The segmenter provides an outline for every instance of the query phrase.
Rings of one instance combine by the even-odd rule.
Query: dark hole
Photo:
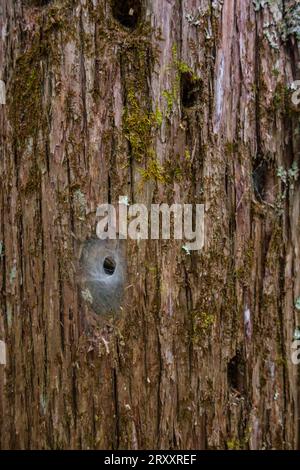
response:
[[[27,4],[29,4],[31,6],[37,6],[37,7],[41,6],[45,6],[49,4],[53,0],[27,0]]]
[[[191,72],[186,72],[181,74],[181,97],[182,105],[187,108],[192,107],[197,103],[198,99],[201,89],[201,81],[193,76]]]
[[[267,179],[269,170],[267,161],[259,159],[255,164],[252,175],[253,181],[254,191],[257,201],[261,202],[266,199],[266,191]]]
[[[103,265],[104,272],[108,275],[113,275],[115,271],[116,268],[116,264],[114,260],[110,257],[106,257],[104,260]]]
[[[240,352],[236,352],[238,353],[232,358],[228,364],[227,369],[228,385],[229,383],[230,388],[241,393],[243,393],[245,389],[245,379],[246,377],[245,362]]]
[[[112,10],[114,18],[118,21],[124,26],[133,30],[137,25],[141,16],[141,1],[137,0],[113,0],[112,5]]]

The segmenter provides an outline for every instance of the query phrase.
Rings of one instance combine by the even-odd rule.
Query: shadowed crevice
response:
[[[241,352],[239,350],[234,357],[232,357],[227,366],[227,372],[228,384],[231,389],[237,391],[242,394],[244,393],[245,389],[245,383],[246,373],[245,362]]]
[[[136,28],[140,20],[141,16],[142,7],[141,6],[141,1],[137,0],[112,0],[112,9],[113,17],[123,26],[127,28],[132,29]]]
[[[181,101],[184,108],[190,108],[194,106],[198,103],[201,90],[201,80],[194,77],[192,73],[186,72],[181,74]]]
[[[42,7],[47,5],[51,3],[54,0],[28,0],[24,3],[30,6],[38,7]]]

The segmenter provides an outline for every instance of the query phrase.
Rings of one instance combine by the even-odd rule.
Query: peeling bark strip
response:
[[[0,365],[6,365],[6,346],[4,342],[0,340]]]
[[[4,84],[3,80],[0,80],[0,103],[1,105],[5,105],[6,103],[6,91],[5,82]]]
[[[5,86],[6,103],[0,105],[0,337],[5,338],[9,361],[0,370],[0,449],[295,449],[300,447],[299,368],[291,362],[291,346],[300,323],[297,300],[300,296],[300,201],[299,178],[300,159],[299,108],[291,99],[300,78],[299,31],[299,2],[292,0],[144,0],[138,1],[97,0],[0,0],[0,77]],[[126,241],[124,277],[105,300],[93,283],[93,259],[81,257],[82,248],[95,240],[98,204],[116,204],[122,194],[130,204],[204,204],[206,209],[205,246],[201,252],[187,252],[179,241]],[[109,304],[121,309],[116,318],[94,315]],[[113,263],[101,259],[101,270],[112,274]]]

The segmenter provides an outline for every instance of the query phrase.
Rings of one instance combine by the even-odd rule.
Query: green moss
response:
[[[111,53],[115,54],[115,48],[117,43],[120,47],[119,51],[122,58],[122,81],[124,92],[124,107],[122,119],[123,134],[128,142],[129,159],[140,164],[145,172],[151,175],[155,174],[155,158],[153,139],[154,132],[161,126],[163,117],[158,104],[153,111],[148,88],[148,78],[150,69],[154,66],[157,53],[156,49],[152,47],[152,35],[155,34],[148,23],[140,23],[136,29],[129,34],[124,28],[120,28],[117,22],[113,22],[108,24],[100,33],[102,46],[106,48],[108,54]]]
[[[136,96],[136,91],[132,88],[130,88],[127,94],[127,105],[124,112],[123,119],[123,129],[130,146],[132,156],[136,161],[141,162],[149,155],[149,145],[151,138],[151,133],[153,122],[153,117],[152,113],[148,113],[140,104]]]
[[[165,178],[167,182],[180,182],[182,179],[184,174],[184,170],[182,167],[182,163],[179,156],[174,156],[176,157],[166,159],[164,166],[164,170]]]
[[[158,161],[154,157],[148,161],[146,169],[141,169],[140,172],[144,181],[151,180],[153,180],[158,181],[162,183],[166,183],[166,180],[164,168],[160,165]]]
[[[176,61],[175,64],[176,65],[179,76],[178,79],[183,74],[190,74],[191,78],[193,82],[197,81],[198,77],[190,66],[184,62],[180,61]]]
[[[164,90],[162,94],[162,95],[165,99],[167,104],[167,116],[171,116],[170,115],[173,109],[174,103],[175,103],[177,99],[177,95],[178,91],[177,88],[173,88],[172,90]]]
[[[191,82],[195,84],[200,81],[193,69],[186,63],[178,59],[177,48],[175,44],[172,49],[173,60],[170,69],[171,72],[175,72],[175,79],[173,84],[171,88],[164,90],[162,95],[165,99],[167,104],[167,117],[171,117],[170,116],[173,110],[174,105],[178,100],[180,92],[180,87],[183,74],[184,75],[188,75]]]
[[[155,112],[154,114],[154,118],[156,123],[158,127],[162,127],[161,126],[163,122],[163,115],[160,109],[157,107]]]
[[[227,156],[231,156],[233,154],[238,152],[238,149],[239,147],[237,142],[230,142],[228,141],[225,145],[225,152]]]
[[[228,440],[226,444],[228,450],[241,450],[242,448],[240,441],[237,439],[230,439],[232,440]]]
[[[192,172],[192,163],[190,151],[188,148],[186,148],[183,155],[178,154],[166,159],[164,165],[164,171],[165,179],[167,183],[180,182],[184,179],[192,181],[193,177]]]
[[[277,78],[279,77],[280,73],[279,69],[275,67],[272,69],[272,75]]]
[[[68,19],[68,12],[69,0],[62,6],[48,6],[46,16],[43,8],[36,20],[36,31],[29,46],[18,58],[12,75],[11,86],[8,93],[8,114],[12,127],[17,148],[18,151],[23,151],[30,138],[37,139],[38,132],[46,127],[47,123],[46,113],[41,112],[46,108],[42,102],[44,90],[44,64],[47,62],[54,66],[60,63],[60,48],[57,43],[58,40],[55,33],[60,30],[64,38],[73,31]]]
[[[214,324],[215,320],[215,316],[214,314],[209,312],[210,311],[194,311],[192,314],[193,333],[192,338],[193,342],[197,344],[199,340],[201,343],[201,338],[208,333]]]
[[[13,74],[12,81],[12,85],[8,104],[9,116],[13,129],[15,140],[19,149],[23,149],[24,146],[29,137],[36,137],[42,122],[41,116],[42,82],[42,75],[40,63],[41,51],[38,44],[36,42],[31,49],[25,53],[17,60],[16,67]]]
[[[288,365],[288,361],[287,358],[283,358],[283,356],[282,355],[278,355],[275,360],[275,362],[278,368],[279,367],[286,367]]]

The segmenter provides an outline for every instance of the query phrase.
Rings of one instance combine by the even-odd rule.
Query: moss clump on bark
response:
[[[124,134],[129,144],[131,157],[140,164],[145,163],[145,168],[141,168],[141,173],[144,180],[154,179],[164,183],[163,169],[159,164],[153,147],[152,134],[153,130],[161,125],[161,115],[156,112],[149,111],[141,102],[137,97],[136,92],[131,86],[127,94],[127,101],[123,116],[123,128]]]
[[[33,36],[29,47],[17,58],[11,81],[11,86],[8,93],[8,114],[12,127],[17,149],[23,151],[30,137],[36,141],[39,131],[46,127],[46,115],[41,111],[48,108],[43,102],[44,84],[45,74],[44,69],[49,62],[54,66],[60,62],[59,48],[55,34],[58,30],[62,31],[65,38],[73,33],[67,17],[69,2],[66,2],[63,7],[51,6],[47,10],[47,16],[41,11],[36,20],[36,31]]]
[[[166,181],[164,168],[160,165],[154,155],[153,158],[148,161],[147,164],[147,168],[141,170],[141,173],[143,180],[147,181],[148,180],[153,180],[158,181],[161,183],[165,183]]]
[[[156,49],[151,46],[150,37],[153,32],[148,24],[140,25],[134,34],[135,38],[134,42],[130,37],[121,49],[122,61],[124,65],[123,75],[124,95],[123,126],[123,133],[129,145],[129,150],[130,158],[141,165],[140,171],[144,180],[152,179],[164,182],[163,173],[154,150],[153,139],[154,132],[162,125],[163,117],[161,110],[158,106],[153,110],[151,101],[149,97],[148,78],[155,63],[157,55]]]
[[[35,40],[35,43],[31,49],[23,54],[17,61],[12,81],[12,85],[8,104],[9,108],[9,118],[12,125],[16,144],[19,150],[23,149],[29,137],[35,138],[41,125],[41,118],[42,82],[42,73],[40,61],[41,55],[41,50],[39,42]]]
[[[137,162],[142,162],[149,154],[151,146],[151,132],[154,121],[152,113],[147,112],[140,104],[136,96],[136,91],[132,88],[130,88],[127,94],[127,105],[124,111],[123,120],[123,129],[126,137],[129,143],[132,156]]]
[[[193,316],[193,339],[197,344],[197,342],[201,337],[209,332],[212,327],[214,323],[216,318],[212,313],[206,312],[194,312],[192,318]]]

